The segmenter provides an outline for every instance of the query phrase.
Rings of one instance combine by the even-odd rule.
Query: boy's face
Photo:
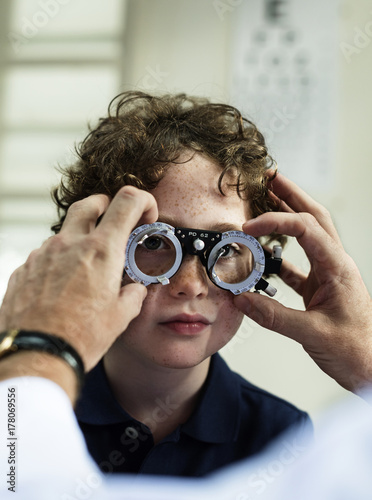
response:
[[[113,348],[123,349],[133,357],[140,357],[142,362],[151,362],[164,366],[176,368],[183,368],[195,366],[224,346],[235,334],[241,323],[243,315],[233,304],[233,293],[220,289],[210,281],[198,256],[186,255],[179,270],[170,280],[170,284],[165,286],[158,284],[148,285],[148,293],[139,316],[133,320]],[[195,154],[193,159],[182,165],[172,165],[152,193],[156,199],[159,211],[159,221],[168,223],[173,226],[224,231],[236,229],[241,230],[243,222],[250,218],[248,203],[240,199],[235,190],[223,186],[226,197],[220,194],[217,183],[221,170],[214,162],[199,154]]]

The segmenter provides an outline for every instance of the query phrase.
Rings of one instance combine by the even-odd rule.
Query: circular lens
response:
[[[221,288],[229,290],[235,294],[240,294],[253,288],[259,281],[265,269],[265,259],[264,252],[260,244],[255,238],[240,231],[230,231],[222,233],[220,242],[214,246],[208,257],[207,267],[210,278],[215,284]]]
[[[172,241],[164,235],[156,234],[152,234],[145,237],[142,241],[138,242],[134,255],[135,262],[139,270],[144,274],[152,277],[164,275],[166,273],[171,269],[175,262],[176,258],[176,249]]]
[[[253,268],[253,256],[251,250],[246,246],[235,242],[222,247],[214,267],[214,270],[217,276],[223,283],[234,284],[244,282],[250,275]]]
[[[160,283],[164,285],[169,284],[169,279],[177,272],[182,260],[182,249],[180,244],[174,233],[174,227],[164,223],[157,222],[152,224],[147,224],[140,226],[133,231],[129,237],[126,250],[125,269],[125,274],[133,281],[141,283],[147,286],[153,283]]]

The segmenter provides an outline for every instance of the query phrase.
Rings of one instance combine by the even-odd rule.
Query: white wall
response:
[[[215,1],[209,0],[133,0],[129,2],[127,38],[127,58],[124,88],[139,88],[150,91],[179,91],[208,96],[219,101],[228,101],[229,44],[232,27],[232,12],[239,7],[240,2],[226,0],[217,4],[225,6],[223,20],[218,14]],[[371,125],[372,105],[372,0],[348,0],[341,2],[336,21],[340,30],[337,50],[339,71],[337,95],[337,126],[335,131],[336,151],[334,161],[336,168],[332,188],[325,192],[321,190],[310,193],[329,208],[347,250],[356,261],[370,290],[372,286],[371,262],[369,258],[372,170],[372,129]],[[234,368],[252,381],[288,399],[316,416],[319,411],[334,401],[350,395],[319,370],[299,345],[278,335],[262,329],[249,322],[237,335],[236,339],[222,351],[225,357]],[[287,303],[293,307],[302,307],[301,300],[292,292],[279,285]],[[285,254],[299,263],[303,262],[303,255],[292,245]],[[356,36],[359,30],[368,34]]]
[[[148,91],[160,91],[184,92],[200,95],[206,95],[225,100],[228,96],[226,85],[226,77],[228,69],[229,34],[230,26],[229,22],[221,22],[211,0],[131,0],[128,6],[128,24],[126,32],[127,51],[126,56],[126,70],[124,76],[124,85],[128,88],[141,88]]]

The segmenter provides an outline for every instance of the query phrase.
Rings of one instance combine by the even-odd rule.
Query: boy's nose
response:
[[[185,255],[180,267],[176,274],[170,279],[170,286],[169,284],[171,294],[176,296],[199,297],[206,296],[208,293],[208,289],[210,281],[207,275],[206,271],[201,262],[199,257],[195,255]]]

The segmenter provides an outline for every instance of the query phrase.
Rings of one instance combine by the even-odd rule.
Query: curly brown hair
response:
[[[58,208],[59,221],[51,227],[56,233],[60,230],[68,209],[71,204],[92,194],[103,193],[113,197],[122,186],[129,184],[147,190],[154,189],[172,163],[177,163],[182,153],[189,151],[202,153],[221,165],[221,174],[218,181],[218,186],[222,194],[222,180],[227,173],[233,173],[236,180],[235,187],[239,196],[249,200],[253,218],[264,212],[279,210],[269,193],[268,184],[275,174],[268,176],[268,171],[275,163],[268,153],[264,138],[253,122],[243,117],[239,111],[230,105],[211,103],[208,99],[188,96],[184,94],[155,96],[140,92],[130,91],[118,95],[109,104],[107,117],[100,119],[98,124],[76,148],[78,158],[75,164],[60,169],[63,175],[59,186],[53,190],[52,196]]]

